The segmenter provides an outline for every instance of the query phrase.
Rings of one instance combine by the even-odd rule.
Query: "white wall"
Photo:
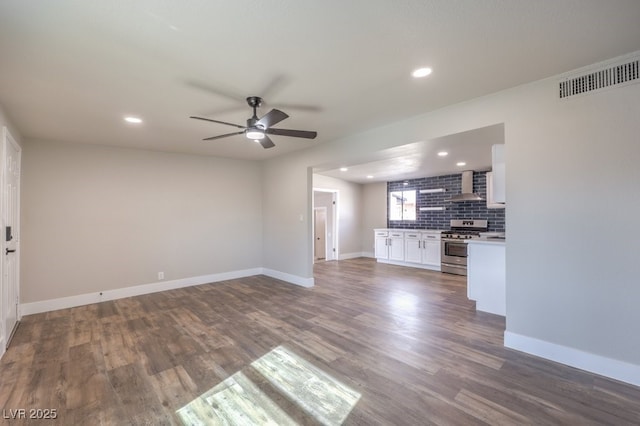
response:
[[[338,251],[340,259],[358,257],[362,255],[362,240],[361,229],[362,207],[363,202],[362,195],[362,185],[322,175],[313,174],[313,187],[318,188],[329,189],[338,191]]]
[[[287,226],[286,220],[301,211],[310,211],[308,167],[340,159],[342,163],[357,162],[358,152],[375,150],[433,138],[498,123],[505,123],[508,213],[507,222],[507,334],[514,346],[577,366],[640,384],[640,335],[631,328],[640,321],[637,255],[640,251],[640,228],[634,225],[640,215],[639,167],[640,153],[640,85],[636,84],[565,100],[557,99],[557,78],[551,78],[439,110],[269,161],[265,165],[265,185],[278,188],[289,197],[289,205],[265,204],[265,226],[280,229]],[[310,228],[299,225],[284,240],[265,233],[265,246],[277,245],[278,249],[265,262],[295,275],[311,277],[310,258],[303,253],[309,250]]]
[[[21,137],[20,133],[16,127],[14,127],[8,116],[6,114],[1,104],[0,107],[0,130],[4,125],[8,128],[15,141],[21,146]]]
[[[23,145],[22,206],[22,303],[28,303],[158,282],[158,272],[165,272],[165,281],[261,267],[262,261],[261,167],[258,163],[99,146],[28,140]]]
[[[374,257],[375,244],[373,230],[377,228],[386,228],[387,224],[387,185],[385,181],[363,185],[363,204],[362,225],[361,229],[362,235],[362,245],[364,253],[370,257]]]

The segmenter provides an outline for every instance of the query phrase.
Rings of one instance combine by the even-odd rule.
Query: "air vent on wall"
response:
[[[584,74],[580,75],[565,76],[559,84],[559,97],[561,99],[605,88],[640,81],[640,60],[636,58],[632,60],[626,57],[624,62],[619,62],[615,64],[607,64],[604,68]]]

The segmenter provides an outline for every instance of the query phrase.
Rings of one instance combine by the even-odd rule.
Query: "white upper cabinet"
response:
[[[505,144],[496,144],[492,146],[492,189],[493,201],[496,203],[506,203],[505,176]]]
[[[486,204],[488,209],[497,209],[495,208],[504,209],[505,207],[505,202],[496,202],[493,193],[493,172],[486,172]]]

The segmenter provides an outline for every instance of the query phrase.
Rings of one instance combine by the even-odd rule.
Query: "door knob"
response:
[[[9,253],[13,253],[17,251],[15,249],[11,250],[8,248],[6,248],[5,253],[5,255],[8,255]]]

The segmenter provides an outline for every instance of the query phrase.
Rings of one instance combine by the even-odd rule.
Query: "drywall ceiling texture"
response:
[[[549,78],[349,137],[314,149],[267,161],[265,165],[265,185],[277,188],[288,196],[291,205],[266,204],[264,213],[269,226],[286,227],[285,218],[311,207],[307,200],[310,187],[307,168],[334,159],[356,159],[358,151],[376,150],[499,123],[505,124],[507,179],[507,332],[574,350],[640,366],[640,337],[629,330],[629,324],[640,324],[640,311],[636,303],[640,298],[640,288],[637,284],[637,254],[640,250],[638,228],[631,226],[640,215],[639,169],[634,161],[640,157],[640,146],[637,142],[640,131],[640,83],[565,100],[558,100],[557,78]],[[265,235],[265,245],[278,244],[279,250],[267,263],[295,275],[311,276],[310,259],[301,248],[311,245],[310,228],[299,225],[286,240],[273,241],[271,235]]]
[[[22,303],[59,298],[158,282],[158,272],[164,272],[166,281],[262,267],[261,189],[260,166],[255,162],[67,143],[44,142],[29,140],[24,142],[22,185]]]
[[[247,159],[262,159],[328,142],[350,134],[535,80],[639,48],[638,0],[564,0],[560,1],[502,0],[383,0],[177,1],[137,0],[132,2],[59,0],[53,1],[1,0],[0,5],[0,99],[25,139],[55,140]],[[188,119],[194,114],[242,125],[251,113],[243,97],[261,94],[269,104],[259,112],[263,114],[276,105],[292,116],[277,127],[319,131],[316,141],[274,136],[276,148],[265,150],[240,136],[203,143],[202,138],[235,131],[232,127]],[[434,68],[430,77],[416,81],[409,74],[420,65]],[[136,128],[121,121],[123,115],[141,115],[145,125]]]

